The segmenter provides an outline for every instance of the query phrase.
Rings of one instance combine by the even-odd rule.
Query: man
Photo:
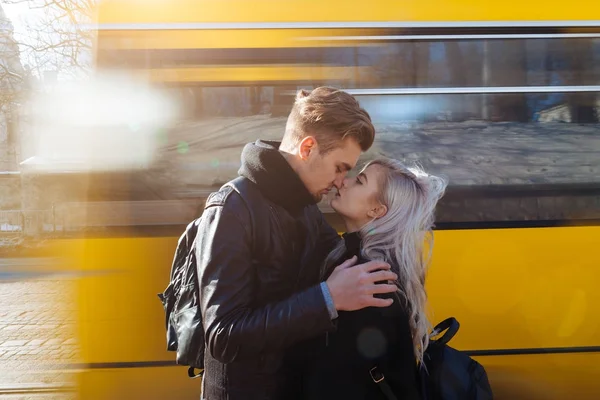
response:
[[[356,260],[350,260],[339,266],[326,282],[318,283],[320,264],[339,236],[325,221],[316,204],[333,187],[340,187],[348,171],[354,167],[361,153],[373,145],[374,129],[368,114],[350,94],[322,86],[310,92],[300,91],[288,119],[282,143],[260,141],[246,145],[242,153],[242,165],[238,173],[255,185],[261,196],[250,204],[228,185],[209,197],[198,229],[197,246],[198,271],[201,288],[201,307],[206,339],[205,370],[203,380],[203,398],[207,400],[266,399],[280,399],[286,376],[282,368],[285,349],[295,343],[333,329],[338,310],[355,310],[370,306],[384,307],[391,305],[391,300],[376,298],[372,294],[394,292],[395,286],[375,282],[397,279],[384,262],[374,262],[353,266]],[[268,251],[258,255],[253,246],[259,229],[268,234]],[[266,214],[267,220],[256,221]]]

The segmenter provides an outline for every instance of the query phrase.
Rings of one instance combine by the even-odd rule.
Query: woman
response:
[[[310,342],[309,360],[304,366],[302,373],[302,398],[310,399],[388,399],[384,391],[391,389],[397,399],[420,399],[417,369],[428,343],[429,322],[425,313],[426,295],[424,285],[428,258],[424,253],[432,249],[432,229],[436,204],[445,191],[446,183],[443,179],[428,174],[417,168],[408,168],[395,160],[379,159],[368,164],[356,178],[346,178],[342,187],[331,202],[331,206],[344,220],[347,232],[324,261],[323,274],[326,278],[333,272],[331,268],[356,255],[359,261],[382,259],[391,265],[392,269],[398,276],[398,291],[392,306],[385,308],[371,308],[350,312],[339,312],[336,331]],[[386,388],[376,383],[383,375]]]

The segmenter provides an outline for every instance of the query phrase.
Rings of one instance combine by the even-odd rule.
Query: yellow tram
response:
[[[75,370],[81,399],[130,399],[199,398],[200,381],[190,379],[166,349],[163,311],[156,295],[165,288],[176,243],[186,223],[197,215],[207,194],[235,175],[242,145],[258,138],[280,138],[294,90],[327,84],[341,87],[356,95],[372,116],[378,130],[375,146],[364,158],[382,154],[420,163],[427,169],[449,176],[450,186],[438,212],[433,261],[427,282],[433,322],[455,315],[462,327],[452,345],[475,356],[486,367],[497,399],[533,399],[596,398],[600,392],[600,292],[600,124],[600,5],[595,1],[521,1],[375,0],[367,3],[354,0],[305,1],[271,0],[109,0],[100,2],[94,58],[99,72],[120,73],[164,93],[177,105],[177,118],[154,136],[152,161],[145,168],[82,173],[54,179],[82,180],[87,195],[65,202],[63,213],[82,216],[70,233],[53,244],[57,252],[73,259],[72,266],[82,273],[77,280],[79,362]],[[325,203],[328,220],[342,229]]]

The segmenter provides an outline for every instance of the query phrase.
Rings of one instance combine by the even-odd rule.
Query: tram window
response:
[[[588,87],[600,85],[600,38],[561,38],[555,39],[442,40],[381,42],[370,46],[296,49],[198,50],[168,53],[153,51],[140,58],[141,53],[131,52],[125,62],[143,68],[158,68],[175,65],[222,64],[234,68],[255,64],[337,65],[357,69],[343,84],[336,80],[263,82],[182,82],[170,84],[171,90],[179,91],[188,109],[180,122],[164,133],[164,142],[152,169],[131,176],[129,195],[133,200],[196,198],[200,200],[209,192],[235,176],[239,167],[239,154],[245,143],[259,139],[279,140],[284,130],[287,112],[273,112],[283,101],[289,107],[296,89],[329,84],[342,87],[355,94],[370,113],[377,128],[376,144],[364,159],[381,154],[409,162],[416,161],[432,172],[448,175],[450,186],[438,213],[439,224],[541,221],[576,221],[600,218],[600,94],[593,91],[562,91],[561,86]],[[546,91],[529,90],[533,86],[544,86]],[[474,89],[452,94],[450,89]],[[507,92],[493,92],[493,88],[508,88]],[[165,54],[170,54],[172,61],[165,61]]]
[[[273,87],[252,87],[207,87],[198,89],[197,94],[202,97],[203,110],[198,110],[198,116],[217,117],[240,117],[261,114],[270,114],[270,107],[273,102]]]
[[[596,68],[600,60],[600,39],[590,39],[570,38],[564,39],[467,40],[450,40],[382,43],[375,46],[366,46],[347,50],[345,57],[337,54],[331,54],[329,61],[357,66],[362,65],[369,65],[372,77],[362,77],[380,87],[467,87],[547,85],[600,85],[600,69]],[[352,83],[356,87],[364,86],[364,82],[356,81]]]
[[[357,70],[344,85],[348,87],[466,87],[549,85],[600,85],[600,69],[596,67],[600,61],[600,38],[568,38],[502,39],[487,40],[473,39],[441,39],[411,41],[395,40],[360,46],[343,46],[330,48],[238,49],[142,50],[100,50],[98,54],[99,66],[106,68],[140,68],[155,69],[176,67],[273,65],[324,66],[366,67],[361,70]]]
[[[600,97],[595,93],[523,93],[519,94],[491,94],[398,96],[386,95],[358,96],[361,102],[371,114],[378,129],[375,144],[376,152],[408,162],[417,162],[430,172],[447,175],[451,183],[447,196],[440,204],[438,219],[441,223],[472,222],[483,223],[550,221],[579,221],[600,218],[600,125],[597,118],[600,111]],[[590,110],[584,125],[580,124],[581,110]]]

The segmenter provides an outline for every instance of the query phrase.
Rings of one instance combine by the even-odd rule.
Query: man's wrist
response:
[[[326,303],[327,307],[331,320],[333,320],[337,318],[338,317],[338,313],[335,307],[335,305],[328,286],[326,282],[321,282],[320,286]]]

